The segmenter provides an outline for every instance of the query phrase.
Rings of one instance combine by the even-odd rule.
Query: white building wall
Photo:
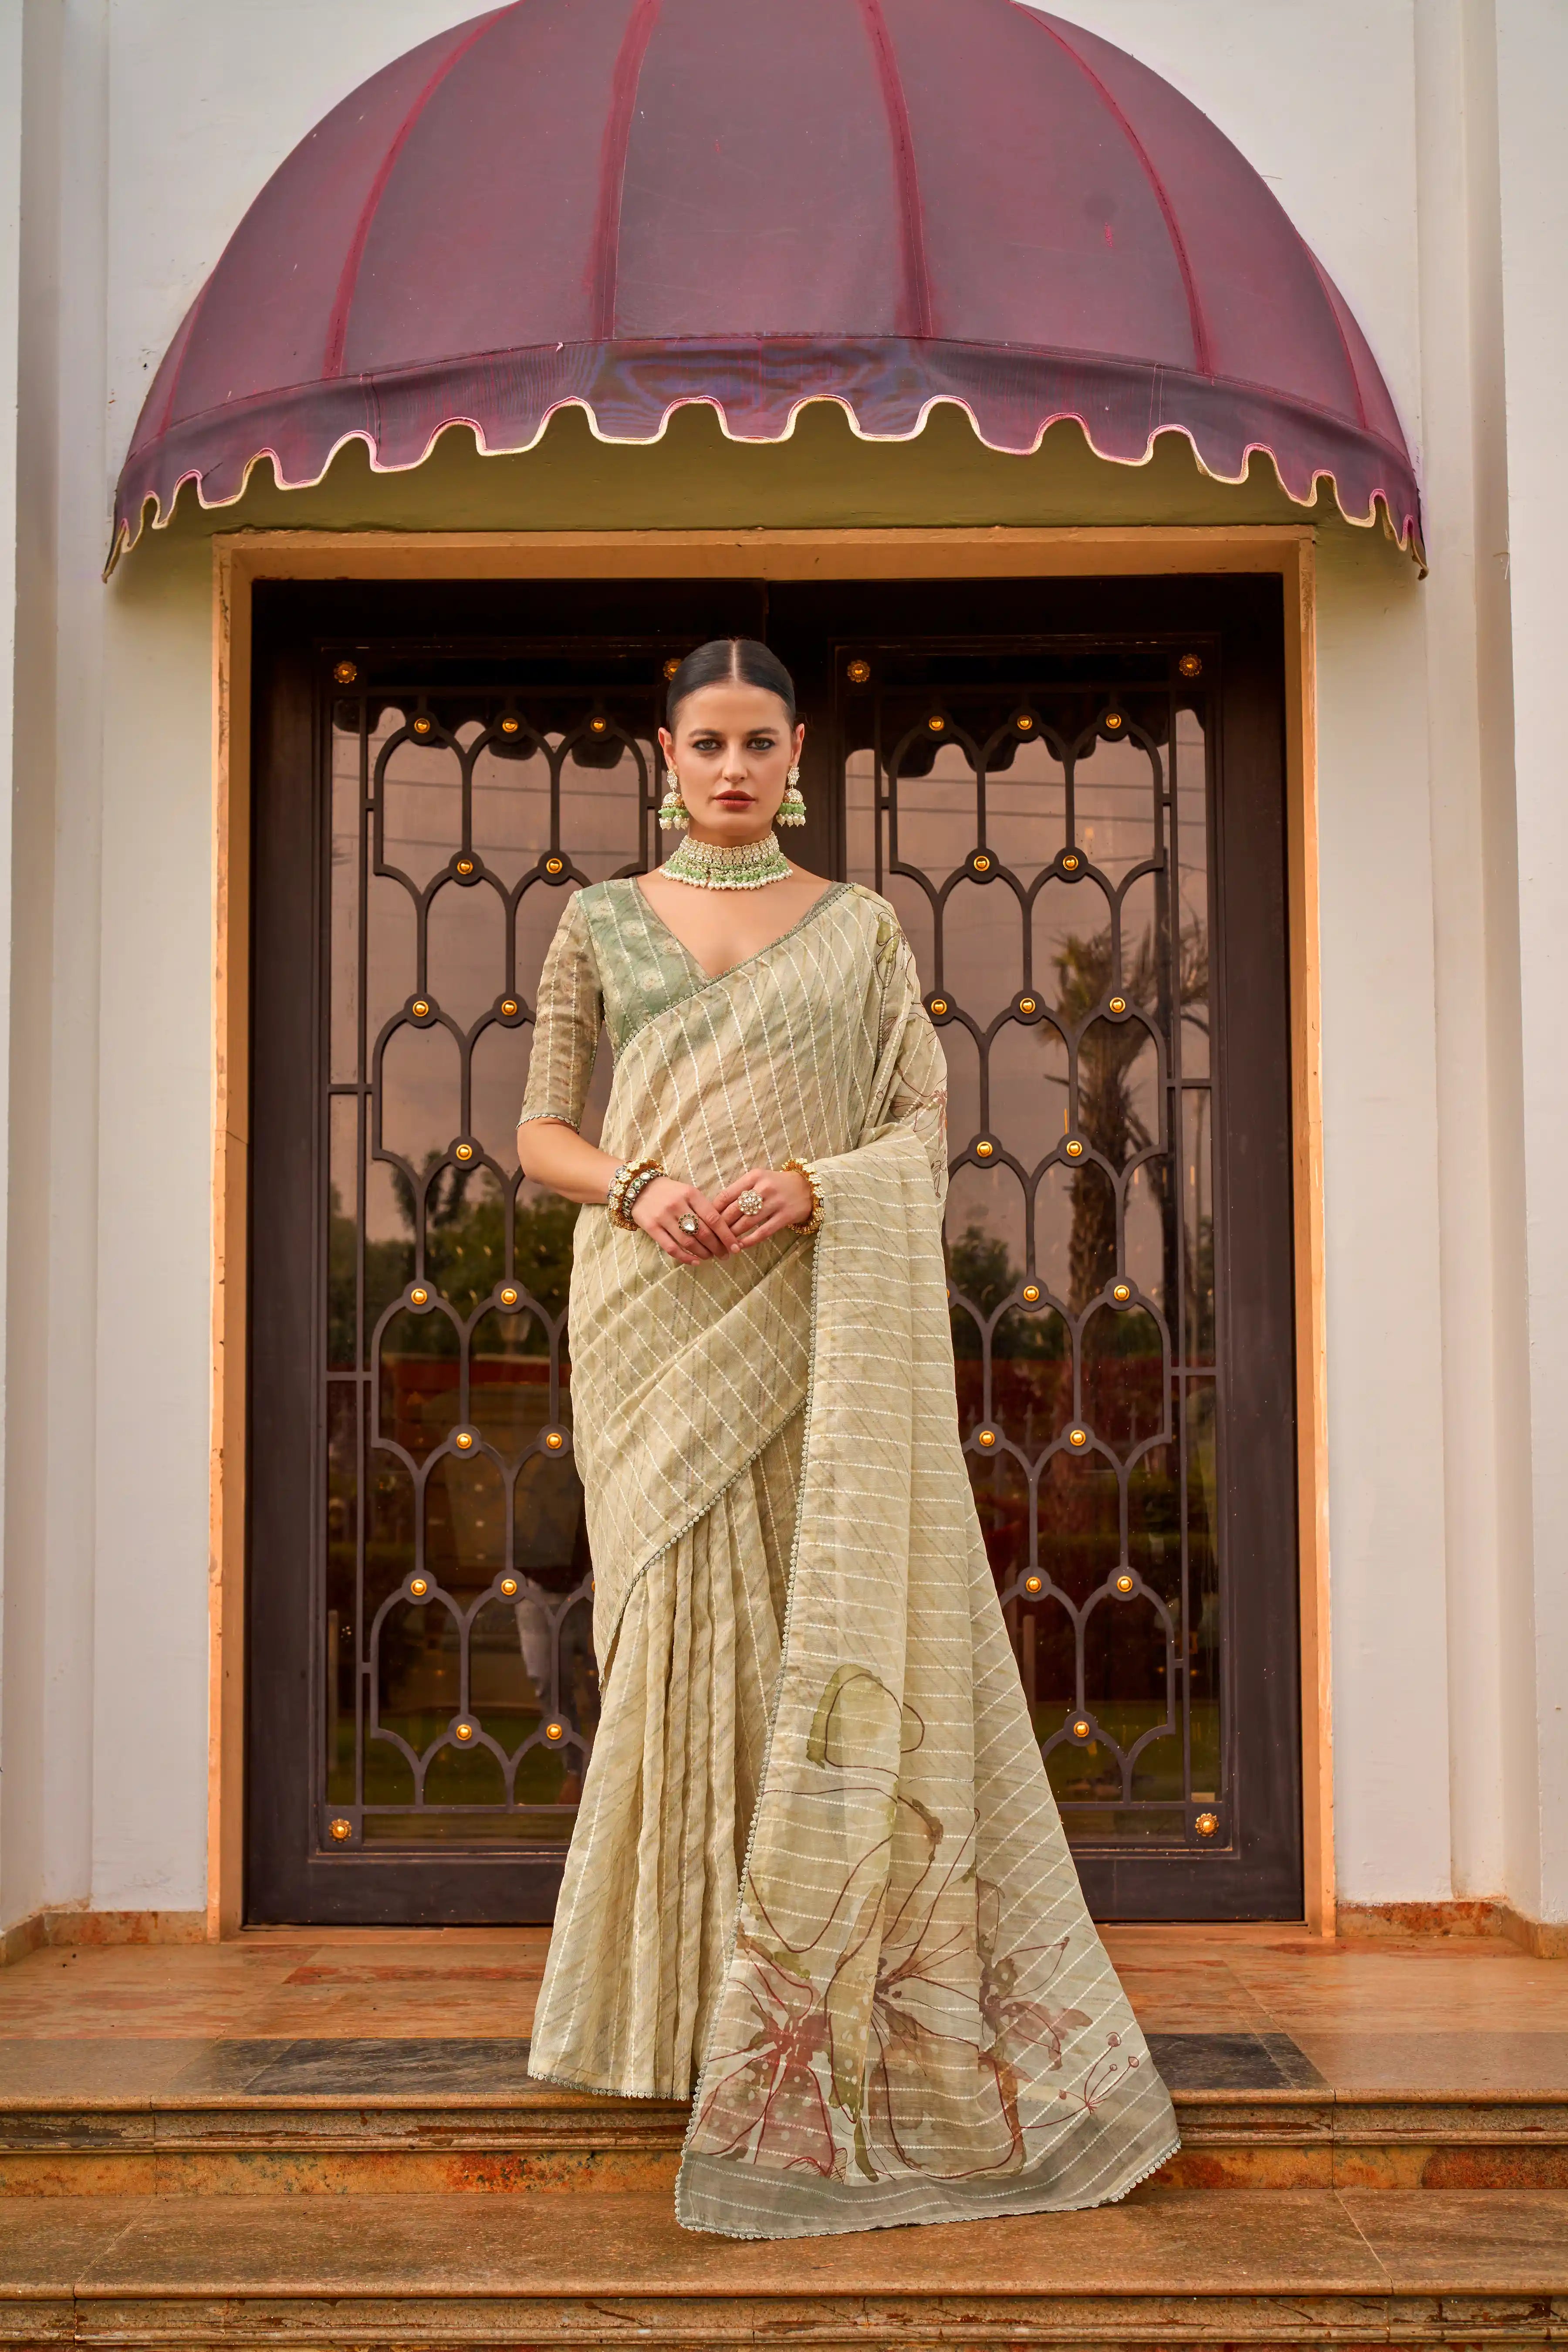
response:
[[[1548,125],[1489,167],[1490,0],[1064,0],[1067,13],[1135,51],[1207,110],[1260,169],[1352,304],[1385,372],[1430,482],[1433,578],[1424,585],[1379,538],[1329,535],[1322,562],[1320,667],[1336,1775],[1341,1892],[1360,1902],[1508,1892],[1528,1911],[1568,1901],[1568,1755],[1552,1693],[1568,1663],[1568,1601],[1551,1550],[1568,1350],[1561,1336],[1568,1247],[1550,1215],[1568,1094],[1551,1062],[1568,866],[1553,829],[1552,691],[1553,384],[1562,383],[1563,163]],[[262,181],[321,113],[377,66],[462,13],[446,0],[26,0],[28,148],[37,199],[23,251],[27,647],[17,660],[16,740],[26,740],[14,1068],[0,1927],[47,1903],[195,1910],[205,1901],[209,1279],[211,603],[205,549],[193,540],[145,545],[100,587],[110,488],[152,371],[202,278]],[[1509,1139],[1511,771],[1503,734],[1522,678],[1531,708],[1523,955],[1539,1020],[1525,1028],[1531,1120],[1531,1350],[1510,1339]],[[1562,67],[1536,68],[1566,36],[1558,0],[1497,0],[1508,101],[1548,109]],[[1510,467],[1502,467],[1487,329],[1498,220],[1512,240],[1506,280]],[[1508,657],[1499,478],[1512,480],[1518,660]],[[1535,1452],[1524,1444],[1527,1548],[1508,1534],[1524,1382]],[[0,410],[8,399],[4,255],[0,254]],[[0,107],[0,236],[5,250],[5,135]]]
[[[1568,609],[1563,572],[1568,494],[1563,477],[1564,370],[1568,370],[1568,159],[1563,136],[1562,95],[1568,87],[1568,14],[1557,0],[1495,0],[1499,118],[1508,127],[1499,155],[1503,388],[1506,404],[1511,709],[1518,845],[1522,1164],[1529,1393],[1528,1533],[1509,1562],[1502,1644],[1508,1798],[1506,1870],[1521,1908],[1534,1917],[1568,1922],[1568,1219],[1563,1198],[1568,1159],[1568,1061],[1563,1044],[1563,1004],[1568,1002],[1568,801],[1562,753],[1562,685]]]

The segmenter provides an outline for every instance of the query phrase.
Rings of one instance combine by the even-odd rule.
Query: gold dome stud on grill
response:
[[[1043,1591],[1044,1579],[1037,1574],[1031,1574],[1024,1579],[1024,1589],[1027,1594],[1037,1595]]]
[[[862,685],[869,681],[871,673],[869,662],[858,656],[847,664],[847,673],[849,682],[856,685]]]
[[[1037,1000],[1032,996],[1025,995],[1018,1000],[1018,1011],[1025,1015],[1032,1015],[1037,1009]]]
[[[994,1449],[997,1442],[996,1433],[993,1429],[985,1428],[977,1433],[976,1443],[981,1448]]]
[[[426,1597],[429,1589],[428,1580],[423,1577],[416,1577],[410,1580],[408,1590],[414,1599],[422,1599]]]
[[[1068,1444],[1076,1449],[1081,1449],[1089,1444],[1088,1431],[1080,1427],[1075,1427],[1068,1432]]]
[[[334,1841],[341,1843],[350,1840],[353,1834],[352,1822],[347,1818],[338,1817],[330,1823],[330,1834]]]
[[[1215,1835],[1218,1827],[1217,1815],[1211,1811],[1203,1811],[1195,1817],[1194,1827],[1197,1835],[1204,1838],[1209,1838]]]
[[[500,1303],[508,1307],[516,1306],[519,1301],[520,1294],[516,1286],[507,1286],[501,1289],[499,1295]]]
[[[513,1576],[507,1576],[500,1580],[499,1588],[501,1594],[509,1599],[515,1597],[519,1590],[519,1580]]]
[[[338,662],[333,668],[333,677],[336,683],[342,687],[352,686],[356,682],[359,675],[356,664],[351,660],[344,659]],[[337,1827],[334,1823],[334,1835]]]
[[[500,722],[500,731],[509,737],[516,734],[521,730],[521,722],[516,717],[503,717]]]
[[[559,1721],[551,1721],[543,1726],[543,1735],[546,1739],[553,1743],[558,1743],[565,1738],[565,1726]]]
[[[1122,996],[1119,994],[1111,997],[1110,1001],[1109,1009],[1114,1014],[1123,1013],[1127,1008],[1127,1000]]]
[[[1200,676],[1204,667],[1202,657],[1194,654],[1182,656],[1178,663],[1178,669],[1181,676],[1191,678]]]
[[[1115,1579],[1115,1590],[1123,1596],[1131,1594],[1134,1589],[1134,1579],[1130,1574],[1123,1572]]]
[[[590,720],[590,730],[595,733],[602,735],[607,731],[609,722],[602,717],[596,717]]]
[[[1019,732],[1031,732],[1037,724],[1034,717],[1026,713],[1019,715],[1015,723]]]
[[[992,861],[989,856],[982,852],[975,855],[972,862],[974,871],[981,873],[989,872]]]
[[[429,1303],[429,1292],[424,1286],[413,1287],[409,1294],[410,1305],[421,1308]]]
[[[681,657],[670,656],[663,663],[663,675],[667,680],[673,680],[681,665]]]
[[[1031,1305],[1037,1303],[1041,1296],[1041,1289],[1037,1284],[1032,1282],[1025,1285],[1022,1289],[1021,1296],[1025,1303]]]
[[[1086,1740],[1090,1737],[1091,1727],[1088,1719],[1079,1718],[1074,1721],[1071,1727],[1073,1736],[1081,1740]]]
[[[564,861],[559,856],[552,856],[546,859],[544,870],[550,875],[559,875],[563,869]]]
[[[927,720],[928,730],[936,733],[945,731],[947,724],[945,718],[939,714],[932,714]]]
[[[475,1440],[472,1433],[465,1430],[457,1433],[454,1442],[456,1448],[466,1453],[473,1448]]]
[[[978,1159],[986,1160],[994,1155],[995,1145],[991,1140],[982,1140],[975,1145],[975,1152]]]
[[[944,1017],[949,1010],[949,1003],[945,997],[936,996],[930,1001],[930,1011],[934,1017]]]
[[[1069,852],[1062,856],[1061,865],[1064,871],[1071,873],[1078,870],[1081,862],[1079,856],[1075,852]]]
[[[465,1721],[454,1726],[454,1738],[460,1742],[470,1742],[474,1736],[474,1725]]]
[[[562,1451],[564,1442],[563,1433],[558,1430],[551,1430],[545,1434],[544,1443],[546,1449],[552,1452]]]
[[[463,1142],[455,1147],[454,1157],[460,1162],[466,1163],[474,1158],[474,1148],[470,1143]]]
[[[1124,1282],[1119,1282],[1113,1286],[1111,1296],[1114,1301],[1121,1306],[1128,1303],[1131,1296],[1131,1289],[1130,1285]]]
[[[1120,714],[1113,712],[1107,715],[1104,723],[1107,732],[1120,731],[1126,722]]]
[[[416,1020],[422,1021],[429,1017],[431,1007],[428,1000],[418,998],[413,1001],[410,1009],[413,1017]]]
[[[475,861],[469,857],[463,857],[457,860],[455,870],[460,876],[467,877],[472,875],[475,870]]]
[[[1064,1147],[1067,1156],[1072,1159],[1082,1158],[1084,1148],[1082,1141],[1076,1138],[1067,1141]]]
[[[427,717],[422,716],[416,719],[413,723],[413,731],[416,736],[427,736],[432,732],[433,721]]]
[[[509,996],[501,1001],[500,1010],[502,1016],[509,1019],[515,1017],[520,1010],[519,1001]]]

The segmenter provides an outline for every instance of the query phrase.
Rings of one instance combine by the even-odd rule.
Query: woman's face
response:
[[[784,794],[790,767],[798,758],[805,730],[801,723],[791,729],[783,702],[767,689],[729,681],[697,689],[677,706],[675,730],[659,730],[666,761],[676,770],[694,836],[733,845],[762,838],[773,824]]]

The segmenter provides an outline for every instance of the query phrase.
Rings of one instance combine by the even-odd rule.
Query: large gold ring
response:
[[[688,1236],[695,1236],[700,1229],[700,1222],[696,1215],[689,1211],[680,1217],[678,1222],[679,1230]]]
[[[741,1213],[749,1217],[756,1217],[763,1213],[765,1204],[762,1194],[753,1188],[749,1188],[738,1196],[736,1205]]]

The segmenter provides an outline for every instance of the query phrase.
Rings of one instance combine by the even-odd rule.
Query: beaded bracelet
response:
[[[638,1179],[647,1179],[663,1172],[655,1160],[644,1159],[624,1163],[616,1168],[606,1194],[606,1208],[614,1223],[630,1230],[630,1220],[625,1213],[628,1190]]]
[[[784,1162],[784,1169],[799,1173],[805,1179],[811,1191],[813,1205],[809,1217],[793,1229],[807,1236],[816,1235],[822,1227],[825,1213],[824,1198],[816,1169],[813,1164],[798,1157],[791,1157]]]

